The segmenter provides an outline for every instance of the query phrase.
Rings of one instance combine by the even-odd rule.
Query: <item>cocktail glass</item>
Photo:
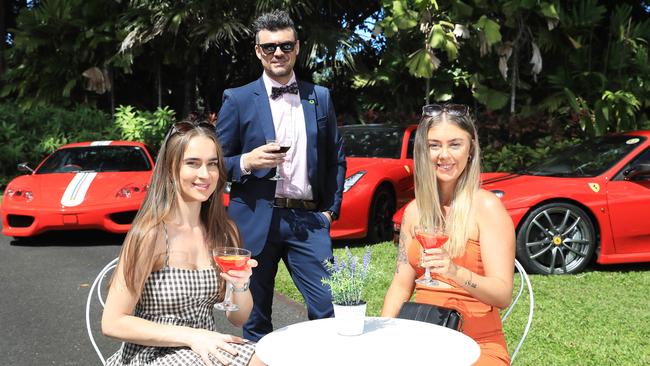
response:
[[[416,226],[415,229],[415,235],[417,240],[423,248],[423,251],[427,249],[438,248],[445,244],[448,239],[448,235],[444,234],[444,230],[440,227]],[[416,283],[427,286],[434,286],[438,284],[438,281],[432,279],[429,267],[425,267],[425,272],[423,277],[416,280]]]
[[[279,145],[280,149],[275,152],[278,153],[285,153],[291,148],[292,142],[290,137],[285,137],[279,140],[273,139],[267,139],[266,142],[268,144],[275,144]],[[280,175],[281,164],[277,164],[275,175],[268,179],[273,180],[281,180],[285,179]]]
[[[231,270],[245,270],[249,259],[251,258],[251,252],[246,249],[234,247],[223,247],[219,248],[213,249],[212,253],[216,264],[220,268],[221,272],[226,273]],[[223,301],[214,305],[216,309],[224,311],[235,311],[240,310],[238,306],[232,302],[233,284],[227,280],[225,297]]]

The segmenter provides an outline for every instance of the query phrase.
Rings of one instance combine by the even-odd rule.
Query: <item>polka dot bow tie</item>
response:
[[[298,87],[296,82],[295,82],[288,85],[281,87],[272,87],[271,94],[271,99],[277,99],[286,93],[294,94],[298,94]]]

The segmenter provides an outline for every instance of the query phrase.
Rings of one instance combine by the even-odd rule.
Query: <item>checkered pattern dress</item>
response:
[[[212,313],[213,305],[217,302],[218,294],[217,269],[195,270],[168,267],[169,243],[165,227],[167,251],[164,268],[151,273],[144,285],[141,296],[134,312],[135,316],[158,323],[207,329],[217,331]],[[174,366],[179,365],[204,365],[200,356],[187,347],[162,347],[146,346],[130,343],[123,343],[120,349],[108,359],[106,365],[114,366],[123,365],[135,366],[146,365]],[[247,365],[254,352],[254,343],[248,342],[243,344],[230,344],[237,350],[238,355],[234,357],[225,351],[220,351],[230,362],[231,366],[243,366]],[[213,358],[213,365],[222,365],[217,359]]]

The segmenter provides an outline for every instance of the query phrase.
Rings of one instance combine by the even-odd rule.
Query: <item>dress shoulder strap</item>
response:
[[[168,263],[169,257],[169,240],[166,224],[163,222],[162,224],[165,236],[166,253],[165,254],[164,268],[168,268],[169,267]]]

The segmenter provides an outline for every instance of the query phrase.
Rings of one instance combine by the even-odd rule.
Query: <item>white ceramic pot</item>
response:
[[[336,327],[338,334],[349,336],[363,334],[365,318],[367,304],[364,303],[359,305],[341,305],[333,304],[334,310]]]

